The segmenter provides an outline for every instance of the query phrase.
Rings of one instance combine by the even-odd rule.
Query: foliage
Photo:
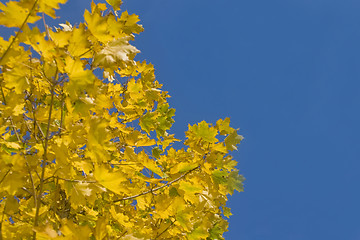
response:
[[[243,179],[235,168],[236,163],[229,154],[243,138],[229,124],[229,119],[219,120],[214,126],[204,121],[189,127],[186,133],[185,148],[176,150],[171,145],[178,140],[168,132],[173,123],[174,111],[167,102],[168,94],[155,79],[153,66],[145,62],[134,61],[134,57],[139,51],[128,42],[144,29],[138,24],[139,18],[126,12],[119,13],[121,0],[111,0],[98,4],[92,3],[91,10],[84,13],[85,22],[73,27],[70,23],[61,24],[61,28],[48,28],[45,23],[45,14],[56,19],[55,10],[67,0],[19,0],[0,4],[0,24],[10,28],[17,28],[16,34],[7,40],[0,36],[0,81],[1,93],[0,116],[0,239],[223,239],[222,235],[228,224],[225,218],[231,216],[230,209],[226,207],[227,195],[242,190]],[[36,24],[41,20],[45,26],[45,31],[41,31]]]

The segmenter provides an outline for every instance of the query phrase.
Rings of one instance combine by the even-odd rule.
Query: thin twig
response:
[[[23,145],[23,142],[22,142],[20,137],[18,133],[15,125],[14,124],[12,117],[8,118],[10,119],[11,126],[15,134],[20,145]]]
[[[80,58],[87,53],[93,50],[91,49],[88,50],[78,56]]]
[[[40,126],[38,122],[34,119],[36,122],[36,124],[40,132],[44,139],[46,139],[45,133],[43,131]]]
[[[172,224],[174,224],[176,220],[172,221],[170,219],[171,223],[171,224],[167,227],[159,234],[156,236],[154,240],[156,240],[158,238],[164,233],[172,226],[174,225]]]
[[[61,115],[59,129],[58,127],[59,136],[61,136],[61,132],[63,128],[64,118],[64,114],[65,114],[64,110],[65,106],[64,98],[65,98],[63,93],[62,92],[61,105]]]
[[[127,197],[125,197],[121,199],[114,200],[113,203],[125,200],[128,200],[136,198],[140,196],[155,192],[163,188],[171,185],[176,182],[180,180],[195,170],[201,167],[199,166],[198,166],[194,168],[185,173],[179,177],[163,185],[153,189],[143,192],[139,194]]]
[[[0,85],[0,89],[3,100],[3,102],[6,106],[7,105],[6,100],[2,86],[3,85]]]
[[[47,163],[47,156],[48,144],[50,132],[50,125],[52,116],[52,112],[54,101],[54,85],[53,83],[50,90],[51,92],[50,108],[49,111],[48,122],[44,144],[44,150],[42,166],[42,171],[40,180],[39,193],[36,197],[40,200],[36,203],[38,203],[36,207],[35,217],[34,222],[34,227],[38,226],[39,213],[40,207],[41,204],[38,202],[40,202],[44,184],[45,175],[45,171]],[[58,69],[57,68],[54,78],[54,83],[56,82],[57,77],[58,73]],[[36,232],[35,231],[32,238],[36,239]]]
[[[24,187],[20,188],[29,194],[33,196],[33,193],[29,190]]]
[[[50,33],[49,35],[48,25],[46,24],[45,17],[44,13],[42,13],[42,18],[46,33],[48,40],[51,40]]]
[[[71,179],[66,179],[59,177],[57,178],[64,181],[72,182],[87,183],[97,183],[97,181],[89,181],[85,180]]]
[[[4,181],[5,177],[9,174],[10,170],[9,168],[8,170],[5,174],[0,181],[0,184]]]
[[[126,230],[119,238],[123,237],[128,231]]]
[[[35,185],[33,179],[33,178],[30,167],[27,161],[26,163],[28,170],[29,174],[32,187],[33,194],[32,192],[34,199],[34,205],[37,206],[37,202],[36,191]]]
[[[35,8],[37,4],[38,0],[36,0],[33,5],[30,11],[29,12],[29,13],[24,20],[24,21],[15,36],[12,40],[12,41],[8,47],[5,51],[0,59],[0,64],[1,62],[7,54],[11,47],[13,45],[19,34],[20,33],[27,22],[28,19],[32,13]]]

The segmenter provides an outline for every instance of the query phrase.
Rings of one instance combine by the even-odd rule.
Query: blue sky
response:
[[[187,124],[203,121],[214,122],[219,118],[231,117],[233,127],[239,128],[245,139],[239,149],[234,155],[239,162],[239,169],[246,178],[245,192],[235,194],[229,200],[233,215],[230,219],[229,232],[225,234],[226,239],[235,240],[338,240],[360,240],[360,139],[360,67],[360,2],[353,0],[250,0],[224,0],[220,1],[206,0],[124,0],[123,10],[138,14],[146,31],[136,37],[135,46],[141,50],[140,59],[146,59],[155,65],[157,78],[171,95],[170,104],[177,110],[173,130],[177,137],[183,139]],[[62,18],[60,22],[67,20],[73,24],[81,22],[84,8],[89,6],[90,1],[70,0],[59,13]]]
[[[135,44],[142,52],[141,57],[149,60],[155,65],[158,79],[172,95],[171,103],[177,110],[174,129],[178,137],[183,137],[188,124],[204,120],[214,123],[218,118],[231,117],[233,126],[238,127],[245,138],[236,155],[241,173],[246,177],[245,191],[230,198],[233,215],[230,220],[229,232],[224,235],[228,240],[298,240],[337,239],[360,240],[360,195],[359,191],[360,149],[359,131],[360,115],[360,46],[360,2],[348,0],[336,1],[326,0],[224,0],[220,1],[190,0],[177,1],[171,0],[134,0],[125,2],[124,9],[139,14],[146,31],[137,38]]]

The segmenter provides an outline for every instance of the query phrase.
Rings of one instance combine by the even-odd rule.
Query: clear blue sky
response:
[[[155,64],[157,78],[172,97],[170,103],[177,110],[173,130],[179,138],[183,138],[188,123],[192,124],[204,120],[214,123],[218,118],[231,117],[232,125],[240,128],[240,133],[246,137],[235,156],[239,163],[240,172],[246,177],[245,192],[235,194],[230,201],[233,214],[230,220],[229,232],[224,235],[228,240],[360,240],[360,75],[360,2],[353,0],[217,0],[124,0],[123,9],[139,15],[145,31],[136,38],[135,45],[143,52],[138,56]],[[81,22],[84,7],[89,7],[89,1],[79,0],[71,0],[58,15],[64,16],[61,21],[68,20],[73,24]]]
[[[224,236],[230,240],[316,240],[320,239],[335,240],[360,240],[360,234],[360,9],[360,2],[353,0],[223,0],[219,1],[207,0],[125,0],[124,8],[130,12],[139,14],[145,29],[135,43],[142,52],[142,57],[154,63],[158,79],[172,95],[171,103],[177,110],[174,129],[178,137],[182,137],[188,122],[193,123],[203,120],[214,122],[219,118],[230,117],[234,126],[239,128],[245,139],[235,156],[239,163],[240,172],[246,177],[245,191],[232,197],[230,203],[233,214],[230,220],[229,232]]]

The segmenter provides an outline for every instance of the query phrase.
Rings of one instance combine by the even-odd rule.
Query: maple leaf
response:
[[[85,10],[84,17],[85,22],[73,25],[68,22],[61,24],[59,28],[47,28],[43,31],[32,24],[46,15],[55,18],[57,8],[67,0],[18,0],[0,4],[0,25],[18,28],[17,33],[6,40],[0,36],[0,181],[0,211],[4,214],[0,230],[1,239],[175,239],[223,239],[222,235],[227,229],[227,221],[223,218],[231,215],[230,209],[226,207],[227,196],[235,191],[243,191],[243,179],[236,167],[237,163],[229,153],[236,149],[242,138],[230,124],[230,118],[220,119],[213,125],[204,121],[190,126],[186,132],[185,149],[176,149],[170,146],[179,141],[170,131],[174,121],[175,109],[171,108],[167,100],[170,96],[156,79],[154,66],[147,62],[133,61],[139,51],[129,42],[144,29],[138,24],[139,17],[126,11],[119,13],[122,0],[105,0],[109,4],[91,2],[91,11]]]
[[[42,17],[36,16],[36,12],[34,10],[36,6],[36,1],[32,1],[28,2],[24,1],[16,2],[18,1],[10,1],[6,3],[6,5],[2,3],[0,3],[0,25],[3,25],[9,27],[21,27],[24,23],[25,21],[29,23],[33,23],[39,20]]]
[[[114,66],[121,65],[121,63],[130,61],[129,55],[138,53],[139,51],[133,46],[128,43],[128,39],[127,38],[123,38],[121,39],[117,39],[106,44],[106,46],[100,51],[95,55],[94,62],[94,66],[100,66],[104,68],[113,68]]]
[[[109,4],[112,6],[115,11],[121,10],[120,9],[120,7],[122,3],[122,0],[106,0],[108,3]]]
[[[240,143],[240,141],[244,138],[240,135],[238,135],[236,130],[235,130],[227,136],[224,141],[226,146],[228,150],[237,150],[237,149],[236,145]]]

